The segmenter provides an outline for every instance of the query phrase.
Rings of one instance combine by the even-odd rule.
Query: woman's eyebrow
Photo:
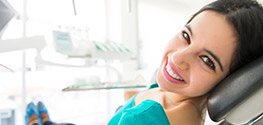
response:
[[[191,37],[193,37],[193,35],[191,27],[187,24],[187,25],[184,26],[189,30]]]
[[[217,57],[219,56],[217,56],[211,51],[207,49],[204,49],[207,53],[211,55],[219,65],[222,72],[224,71],[223,68],[222,63],[221,63],[219,58]]]

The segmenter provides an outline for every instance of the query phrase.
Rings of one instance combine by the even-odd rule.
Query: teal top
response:
[[[170,125],[167,117],[163,108],[161,104],[155,101],[151,100],[145,100],[143,101],[139,104],[135,106],[134,104],[135,98],[137,96],[133,96],[116,114],[112,117],[108,124],[109,125]],[[157,84],[153,84],[150,88],[154,88],[159,86]]]

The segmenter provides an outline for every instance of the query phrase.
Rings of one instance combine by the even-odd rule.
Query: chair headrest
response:
[[[240,104],[244,101],[248,99],[252,95],[261,89],[262,89],[263,83],[263,57],[260,58],[244,67],[243,67],[236,72],[230,75],[219,83],[211,92],[208,98],[208,112],[211,119],[216,122],[220,121],[226,117],[236,106]]]

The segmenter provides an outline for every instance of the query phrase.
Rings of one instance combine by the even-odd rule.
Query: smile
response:
[[[168,63],[165,67],[166,70],[170,77],[171,76],[174,80],[175,78],[175,80],[184,81],[179,75],[179,74],[172,70],[171,66],[169,64]]]

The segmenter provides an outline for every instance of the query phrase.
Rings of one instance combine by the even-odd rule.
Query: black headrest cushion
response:
[[[263,84],[263,57],[261,57],[261,58],[247,65],[240,69],[236,72],[230,75],[219,83],[211,92],[208,98],[208,111],[209,115],[212,120],[217,122],[225,118],[230,111],[237,105],[248,98],[251,95],[258,90],[262,88]]]

